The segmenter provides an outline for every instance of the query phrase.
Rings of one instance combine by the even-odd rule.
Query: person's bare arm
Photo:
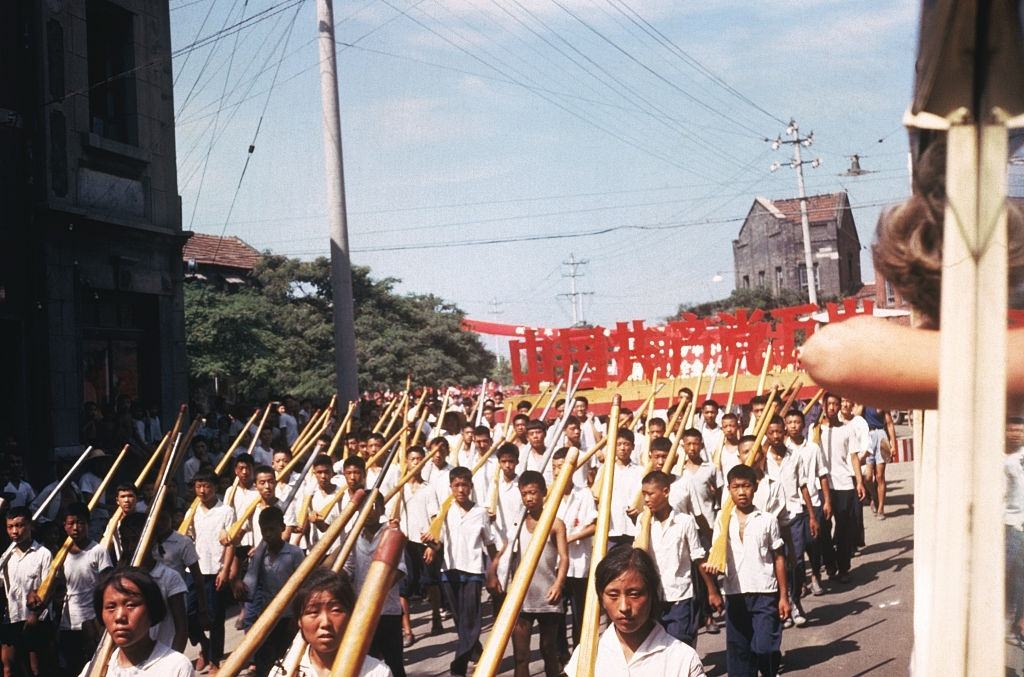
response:
[[[774,570],[779,592],[779,600],[778,605],[779,617],[782,621],[788,618],[791,612],[791,604],[789,600],[788,585],[788,581],[786,571],[786,558],[780,549],[774,553]]]
[[[592,523],[567,537],[567,543],[570,543],[581,540],[594,535],[596,532],[596,523]]]
[[[885,429],[891,453],[896,453],[897,449],[897,439],[894,421],[890,412],[888,411],[884,411],[884,419]]]
[[[175,651],[184,652],[187,640],[187,622],[185,600],[185,593],[180,593],[170,597],[167,601],[168,610],[173,620],[175,630],[171,648]]]
[[[561,597],[563,586],[567,575],[568,567],[568,546],[566,538],[566,531],[564,523],[560,519],[556,519],[552,528],[552,534],[555,540],[556,547],[558,554],[558,566],[553,584],[547,593],[547,602],[552,603],[558,601]]]

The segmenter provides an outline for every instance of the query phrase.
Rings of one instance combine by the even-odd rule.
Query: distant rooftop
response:
[[[808,217],[811,222],[827,220],[835,217],[839,210],[843,205],[847,195],[843,192],[827,194],[807,196],[807,203]],[[801,219],[799,198],[773,200],[758,196],[757,201],[769,211],[774,217],[788,222],[799,223]]]
[[[185,244],[182,251],[182,259],[187,262],[193,260],[197,265],[218,266],[247,271],[252,271],[260,261],[262,257],[258,251],[237,237],[221,237],[199,233],[194,233]]]

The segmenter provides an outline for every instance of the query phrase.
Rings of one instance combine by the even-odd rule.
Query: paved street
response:
[[[866,546],[855,559],[850,585],[826,584],[826,594],[804,600],[808,622],[803,628],[790,628],[783,633],[784,673],[796,675],[875,676],[907,674],[912,642],[913,577],[911,496],[913,463],[901,463],[888,466],[890,492],[888,518],[880,522],[870,514],[866,515]],[[423,604],[414,605],[414,629],[420,640],[406,652],[406,668],[409,675],[428,677],[447,675],[450,658],[449,647],[456,641],[451,622],[446,622],[446,634],[429,637],[429,614]],[[717,635],[700,634],[698,649],[709,677],[725,674],[725,629]],[[1011,646],[1010,661],[1018,671],[1007,670],[1007,675],[1019,675],[1024,664],[1024,653]],[[531,675],[543,675],[535,634]],[[235,646],[240,636],[229,622],[227,647]],[[491,623],[490,604],[485,601],[484,642]],[[511,674],[511,649],[509,645],[501,674]]]

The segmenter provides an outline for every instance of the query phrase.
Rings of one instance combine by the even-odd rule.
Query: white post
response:
[[[332,0],[317,0],[318,41],[319,45],[327,206],[330,222],[331,252],[331,275],[335,346],[336,385],[340,401],[358,400],[358,387],[354,329],[354,308],[347,227],[340,116]]]
[[[801,220],[804,254],[808,285],[809,303],[818,305],[816,283],[813,266],[813,261],[806,194],[803,172],[803,165],[800,140],[797,136],[797,141],[794,145],[794,153],[798,182],[798,189],[800,201]]]

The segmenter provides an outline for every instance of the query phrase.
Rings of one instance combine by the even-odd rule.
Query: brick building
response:
[[[261,253],[236,236],[221,237],[200,233],[193,233],[184,246],[182,253],[186,279],[202,281],[221,288],[252,283],[251,273],[262,258]]]
[[[168,2],[137,0],[14,0],[0,3],[0,436],[17,440],[35,477],[53,473],[52,454],[78,449],[83,404],[92,401],[103,407],[130,400],[157,408],[166,423],[186,396],[181,250],[184,243],[176,178],[169,13]]]
[[[782,290],[793,290],[807,293],[807,274],[804,253],[799,199],[772,200],[757,196],[733,244],[735,283],[737,288],[767,287],[777,294]],[[812,254],[819,299],[853,295],[862,287],[860,254],[861,246],[847,194],[837,193],[807,197]]]

